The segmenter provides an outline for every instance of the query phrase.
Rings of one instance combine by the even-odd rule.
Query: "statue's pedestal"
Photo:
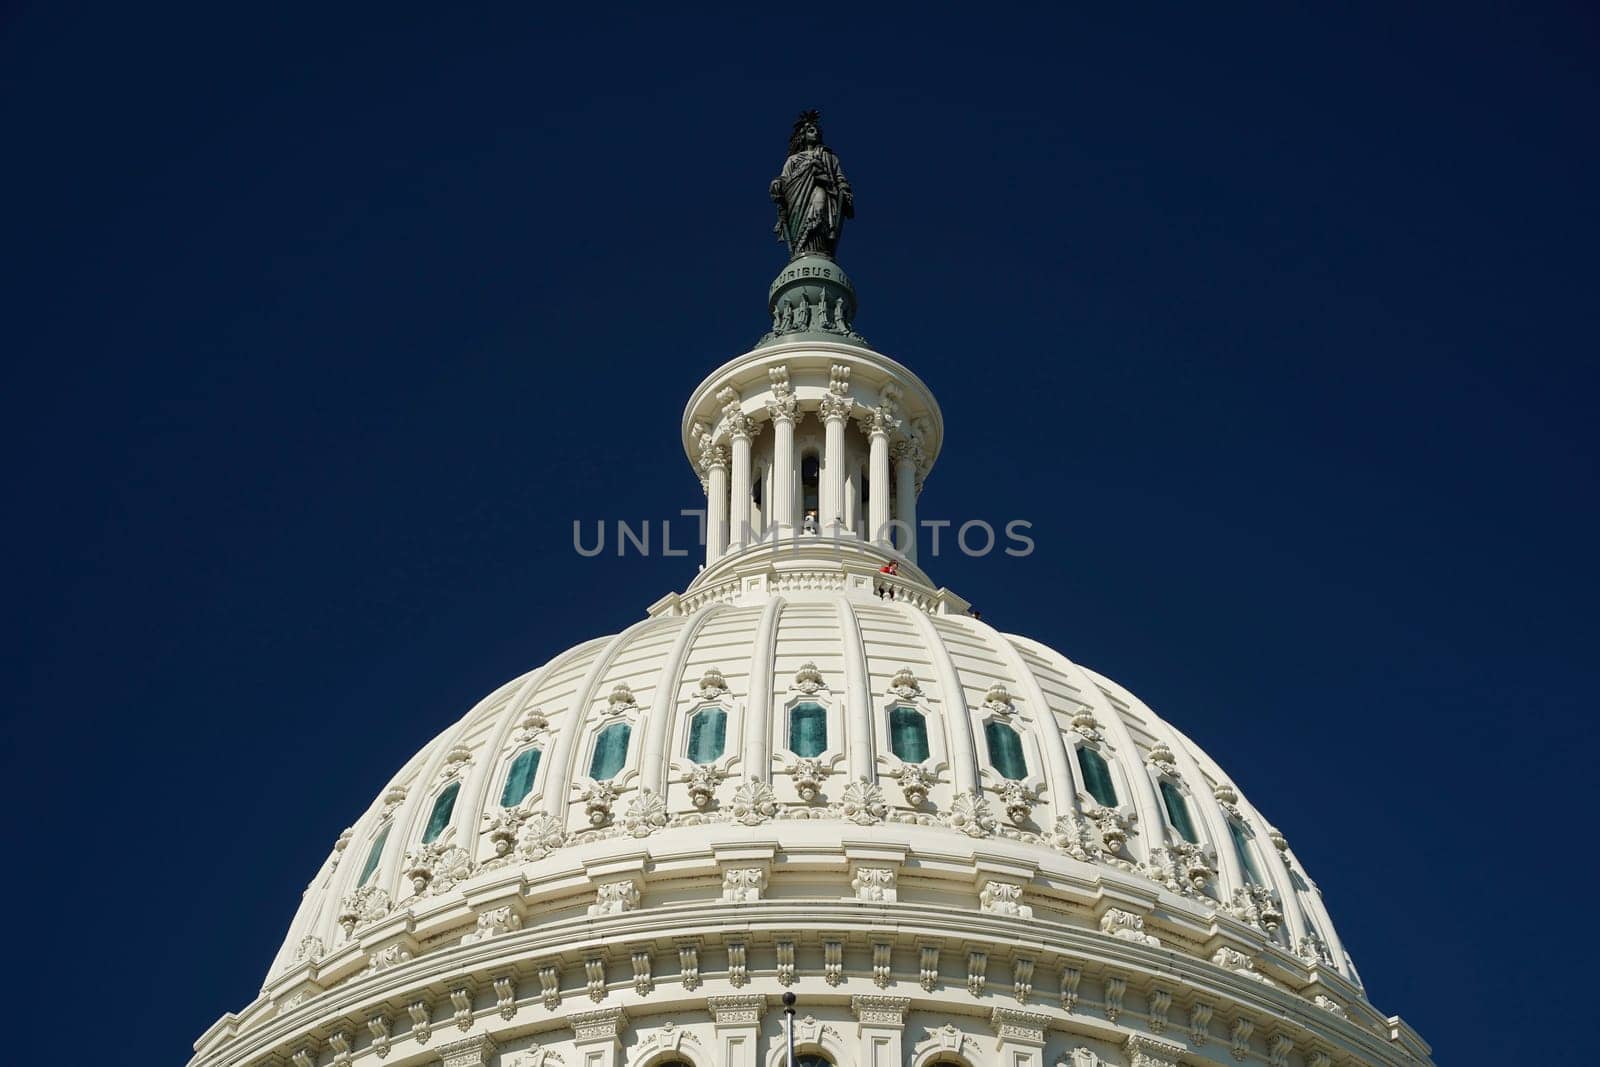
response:
[[[825,256],[813,254],[793,259],[769,286],[769,313],[772,317],[772,330],[758,342],[758,346],[777,342],[812,338],[848,341],[865,345],[865,339],[853,329],[857,306],[855,290],[848,277],[839,265]]]

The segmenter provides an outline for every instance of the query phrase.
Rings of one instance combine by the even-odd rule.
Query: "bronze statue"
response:
[[[777,206],[778,219],[773,232],[789,246],[791,260],[811,253],[834,258],[844,218],[853,218],[853,195],[836,155],[823,144],[818,110],[807,110],[796,119],[789,142],[789,154],[779,176],[770,185],[770,196]]]

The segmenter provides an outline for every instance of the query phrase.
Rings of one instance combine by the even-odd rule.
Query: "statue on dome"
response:
[[[789,141],[788,156],[779,176],[772,181],[769,194],[777,207],[778,219],[773,232],[789,246],[791,260],[812,254],[834,258],[844,219],[853,217],[853,194],[835,153],[823,144],[820,126],[820,113],[814,109],[801,113],[795,122]]]

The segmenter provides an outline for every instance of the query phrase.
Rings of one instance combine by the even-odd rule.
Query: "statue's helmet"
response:
[[[794,123],[789,143],[789,152],[792,154],[807,146],[807,131],[814,131],[816,143],[822,144],[822,134],[820,124],[820,111],[816,109],[809,109],[799,113]]]

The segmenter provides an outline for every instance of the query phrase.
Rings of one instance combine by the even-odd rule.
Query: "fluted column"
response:
[[[867,538],[871,543],[892,544],[892,531],[888,526],[890,518],[890,461],[889,434],[896,420],[886,408],[877,408],[869,413],[863,424],[869,438],[869,486]]]
[[[825,445],[821,491],[822,514],[819,518],[822,529],[832,536],[839,536],[843,512],[844,474],[844,429],[854,402],[849,398],[833,392],[822,400],[821,413],[825,426]]]
[[[733,550],[741,549],[750,543],[752,533],[750,529],[751,494],[751,440],[756,428],[749,417],[741,413],[733,413],[728,416],[726,424],[730,435],[732,460],[729,520],[730,529],[729,544]]]
[[[723,445],[707,444],[701,451],[700,465],[707,478],[706,559],[706,565],[710,566],[726,553],[727,541],[728,484],[727,479],[728,468],[727,451]]]
[[[914,564],[917,558],[916,477],[919,455],[918,445],[910,439],[896,443],[893,449],[895,469],[896,518],[906,526],[901,533],[902,543],[899,547],[903,555]],[[876,484],[877,473],[873,475]]]
[[[775,398],[766,404],[773,425],[774,439],[773,484],[770,503],[771,521],[779,538],[790,536],[794,533],[795,515],[795,488],[797,481],[794,444],[797,402],[788,384],[786,371],[780,380],[777,376],[781,368],[768,372],[774,382]]]

